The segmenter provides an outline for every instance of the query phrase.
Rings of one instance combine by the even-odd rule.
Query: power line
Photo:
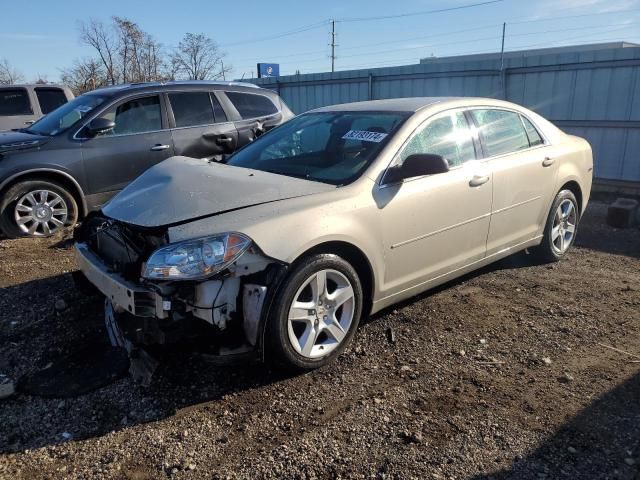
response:
[[[262,37],[257,37],[250,39],[229,43],[221,45],[221,47],[226,47],[258,42],[277,39],[287,36],[289,36],[301,33],[322,27],[328,24],[330,22],[328,20],[324,20],[320,22],[302,27],[289,31],[284,32],[277,34],[270,35]]]
[[[378,16],[360,17],[350,17],[339,20],[341,22],[354,22],[373,21],[398,18],[410,17],[422,15],[440,13],[465,9],[492,4],[503,2],[505,0],[490,0],[487,1],[453,7],[423,11],[399,14]]]

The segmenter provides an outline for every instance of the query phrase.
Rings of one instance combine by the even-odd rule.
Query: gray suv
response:
[[[212,161],[220,161],[264,132],[291,118],[293,114],[274,92],[248,84],[229,82],[186,81],[182,82],[131,84],[104,88],[82,95],[63,105],[24,130],[0,132],[0,228],[6,236],[50,236],[64,226],[72,225],[90,211],[98,209],[111,197],[148,168],[171,156],[181,155]]]

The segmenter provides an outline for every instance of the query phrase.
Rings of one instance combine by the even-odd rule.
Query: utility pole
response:
[[[500,73],[502,92],[503,99],[507,100],[506,99],[506,81],[504,69],[504,50],[505,42],[506,22],[504,22],[502,32],[502,39],[501,46]]]
[[[336,37],[335,28],[335,20],[331,20],[332,27],[331,38],[331,72],[335,72],[335,47],[337,46],[335,42],[335,35]]]

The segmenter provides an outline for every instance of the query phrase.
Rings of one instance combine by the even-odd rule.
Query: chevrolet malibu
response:
[[[462,98],[405,98],[338,105],[310,111],[267,133],[222,163],[176,156],[151,168],[117,195],[102,211],[89,217],[77,232],[76,254],[83,275],[106,296],[105,318],[112,343],[132,346],[167,343],[190,336],[205,337],[217,355],[269,357],[286,366],[302,370],[320,367],[340,354],[352,338],[362,317],[526,248],[544,261],[557,261],[566,255],[576,236],[579,220],[590,195],[593,163],[590,145],[585,140],[566,134],[534,112],[502,100]]]

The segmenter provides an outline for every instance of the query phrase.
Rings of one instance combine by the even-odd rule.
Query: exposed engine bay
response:
[[[125,342],[135,346],[171,344],[183,341],[200,340],[209,346],[208,353],[217,356],[252,353],[260,354],[262,328],[270,300],[269,295],[286,271],[286,264],[264,255],[256,245],[252,244],[232,262],[215,274],[207,278],[190,280],[169,280],[144,278],[142,274],[152,253],[169,244],[167,227],[150,228],[131,225],[95,214],[89,216],[75,232],[76,252],[80,268],[86,278],[106,296],[105,316],[111,343],[125,347]]]

